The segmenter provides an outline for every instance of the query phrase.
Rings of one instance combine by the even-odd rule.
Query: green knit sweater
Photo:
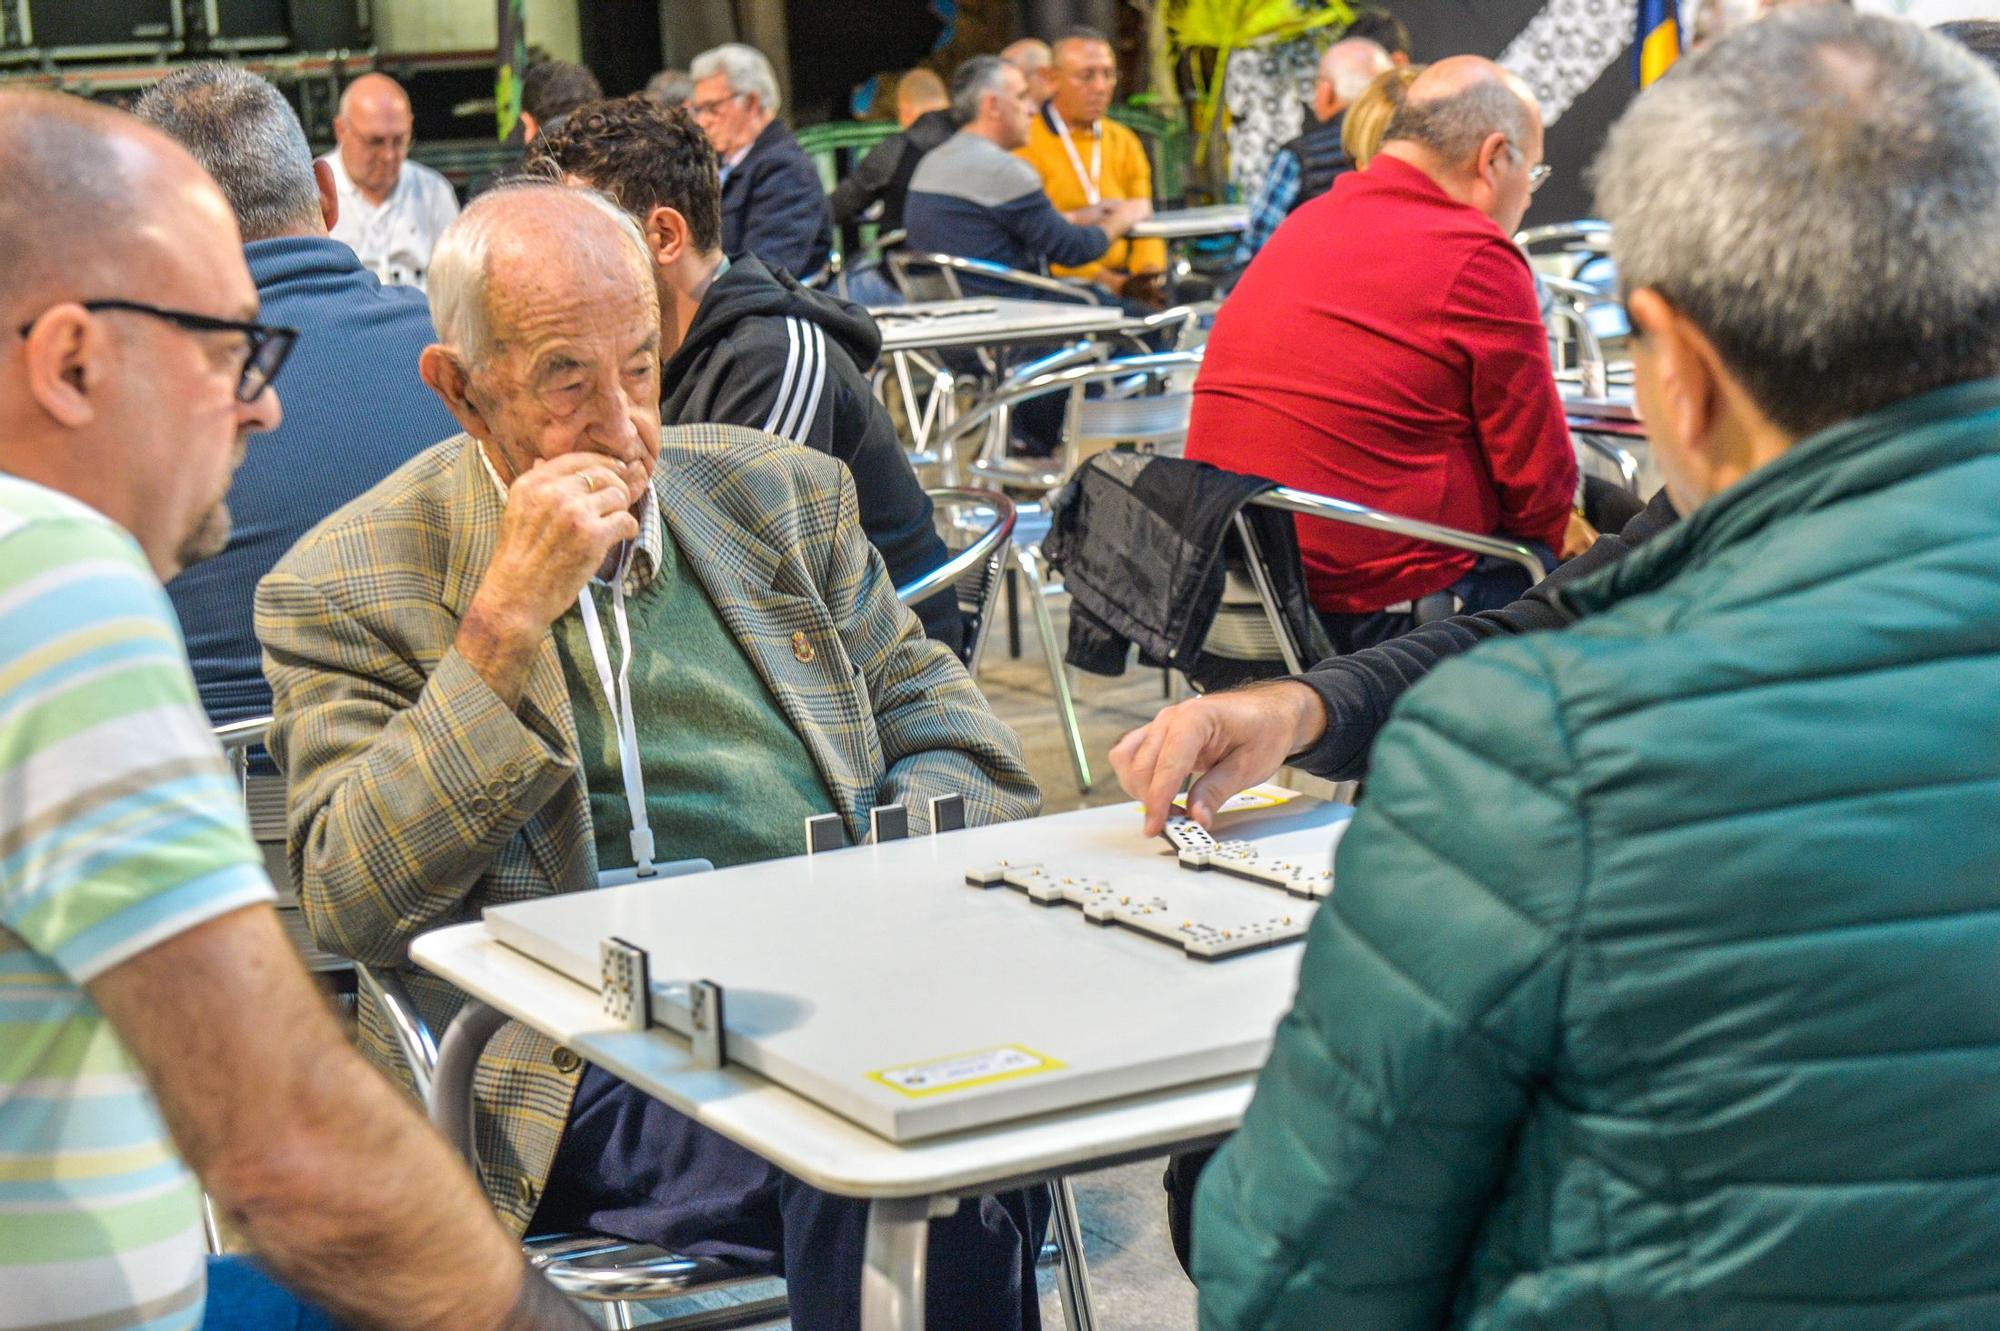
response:
[[[665,533],[659,572],[626,600],[634,656],[630,676],[650,823],[659,863],[695,857],[710,859],[717,868],[803,853],[804,819],[836,809],[810,754],[718,613],[695,573]],[[592,662],[579,608],[574,607],[555,624],[556,642],[574,714],[599,869],[631,867],[630,822],[611,714]],[[620,663],[608,589],[593,591],[614,673]]]

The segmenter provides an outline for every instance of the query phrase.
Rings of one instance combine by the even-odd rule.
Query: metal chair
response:
[[[1174,454],[1184,445],[1192,402],[1192,377],[1202,363],[1201,350],[1155,352],[1044,369],[1010,381],[952,422],[938,437],[935,447],[948,451],[981,430],[986,434],[968,469],[973,476],[1005,488],[1043,494],[1059,487],[1089,455],[1122,443],[1144,450]],[[1054,458],[1022,459],[1007,457],[1007,433],[1000,425],[1021,403],[1059,391],[1071,394],[1061,446]],[[1086,391],[1094,385],[1107,385],[1102,396],[1092,397]]]
[[[1609,223],[1598,219],[1577,219],[1521,230],[1514,235],[1515,242],[1533,260],[1559,259],[1564,270],[1559,276],[1574,278],[1580,269],[1611,254],[1612,229]]]
[[[1203,645],[1204,652],[1241,661],[1268,661],[1282,665],[1283,674],[1300,674],[1313,663],[1294,634],[1278,602],[1270,572],[1270,560],[1252,525],[1240,511],[1232,521],[1237,547],[1230,565],[1223,601]],[[1395,515],[1367,506],[1281,486],[1248,501],[1253,505],[1372,529],[1412,539],[1512,561],[1525,569],[1531,585],[1546,576],[1540,560],[1523,544]]]
[[[558,1289],[576,1299],[607,1304],[613,1327],[632,1326],[625,1301],[671,1298],[700,1289],[718,1289],[768,1278],[739,1274],[710,1259],[692,1258],[602,1235],[574,1233],[531,1237],[522,1244],[528,1258]],[[359,988],[384,1012],[419,1099],[430,1107],[439,1046],[406,988],[393,972],[383,972],[308,948],[308,969],[352,971]],[[214,732],[241,790],[249,788],[251,752],[265,743],[272,719],[264,717],[218,726]],[[783,1315],[784,1303],[782,1297],[742,1305],[741,1316]],[[221,1237],[212,1206],[203,1195],[204,1224],[211,1252],[222,1252]],[[453,1140],[468,1161],[476,1163],[470,1131]],[[325,957],[333,965],[315,965],[315,957]]]
[[[651,1245],[588,1232],[566,1232],[528,1236],[520,1245],[530,1264],[561,1292],[577,1300],[604,1305],[610,1327],[633,1327],[629,1303],[675,1298],[699,1291],[717,1291],[772,1279],[742,1272],[717,1259],[677,1254]],[[443,1043],[437,1041],[405,985],[395,973],[357,964],[356,973],[363,989],[386,1016],[402,1058],[432,1122],[468,1163],[477,1168],[470,1069],[507,1018],[486,1005],[470,1002],[448,1028]],[[778,1294],[726,1309],[731,1326],[784,1316],[785,1296]],[[647,1326],[715,1325],[718,1310],[706,1310]]]
[[[948,452],[980,430],[987,434],[969,469],[972,475],[997,487],[1043,495],[1059,487],[1088,456],[1121,444],[1176,456],[1184,443],[1192,404],[1191,377],[1202,361],[1197,350],[1152,353],[1062,366],[1012,381],[954,421],[938,438],[935,446]],[[1041,554],[1040,543],[1048,528],[1048,515],[1040,503],[1021,504],[1014,532],[1012,569],[1021,577],[1044,657],[1079,788],[1088,792],[1092,777],[1063,657],[1044,598],[1060,589]],[[1005,454],[1007,419],[1020,402],[1058,392],[1071,394],[1061,450],[1051,459],[1010,459]],[[1104,396],[1089,397],[1087,388],[1105,384]]]
[[[905,605],[915,605],[947,587],[954,589],[967,626],[960,655],[969,672],[976,672],[991,630],[1017,517],[1015,503],[1002,493],[979,489],[952,487],[926,490],[933,504],[934,521],[951,557],[943,564],[897,590],[898,599]]]
[[[985,282],[1019,290],[1026,298],[1045,299],[1051,296],[1079,303],[1107,304],[1109,295],[1093,284],[1014,269],[998,263],[935,252],[905,250],[889,253],[885,260],[895,283],[910,301],[953,300],[965,298],[961,279],[968,275]]]

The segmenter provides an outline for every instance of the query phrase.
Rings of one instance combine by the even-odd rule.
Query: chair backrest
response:
[[[1279,605],[1271,572],[1271,556],[1241,511],[1234,518],[1231,541],[1225,549],[1226,579],[1223,601],[1203,643],[1203,652],[1241,662],[1269,662],[1271,674],[1297,674],[1312,665]],[[1281,486],[1249,500],[1252,505],[1286,511],[1297,517],[1331,520],[1515,562],[1528,574],[1530,586],[1545,575],[1540,561],[1522,544],[1395,515],[1366,506]]]
[[[1060,487],[1088,457],[1120,444],[1174,455],[1185,440],[1193,378],[1203,359],[1201,350],[1148,353],[1081,364],[1071,364],[1011,381],[955,420],[936,440],[941,450],[984,431],[984,439],[968,470],[981,481],[1040,494]],[[1061,447],[1052,458],[1017,459],[1007,456],[1007,431],[992,427],[1027,401],[1059,392],[1070,395]],[[1097,397],[1089,393],[1094,386],[1103,389]]]
[[[1106,294],[1090,284],[1014,269],[989,261],[926,251],[898,250],[886,255],[893,279],[909,300],[962,299],[963,278],[970,277],[985,285],[985,293],[992,294],[996,288],[1007,288],[1004,294],[1034,299],[1053,297],[1083,304],[1104,304]]]
[[[949,585],[954,590],[967,626],[960,657],[970,670],[976,670],[990,630],[1017,519],[1017,510],[1012,500],[997,491],[952,486],[925,491],[932,502],[937,530],[951,556],[945,564],[898,590],[898,599],[907,605],[927,599]]]

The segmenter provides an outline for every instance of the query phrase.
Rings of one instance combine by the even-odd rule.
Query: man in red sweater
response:
[[[1487,59],[1456,57],[1436,63],[1413,84],[1377,158],[1289,217],[1253,262],[1218,316],[1196,386],[1187,456],[1298,488],[1473,532],[1506,534],[1566,557],[1588,543],[1589,528],[1571,523],[1577,471],[1528,262],[1511,240],[1546,169],[1539,106],[1524,84]],[[1527,587],[1519,568],[1334,522],[1300,519],[1299,534],[1309,592],[1340,649],[1355,650],[1409,629],[1418,599],[1449,590],[1445,614],[1508,604]]]

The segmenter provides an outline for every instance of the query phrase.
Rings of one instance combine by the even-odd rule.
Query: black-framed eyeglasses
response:
[[[101,299],[78,302],[83,309],[94,312],[112,310],[142,314],[193,332],[222,332],[242,334],[246,341],[246,353],[235,392],[237,401],[247,404],[255,401],[275,380],[299,336],[296,328],[224,319],[127,300]],[[41,316],[21,324],[17,331],[24,338],[28,336]]]
[[[693,116],[700,119],[709,117],[717,113],[731,102],[749,95],[747,92],[730,92],[722,97],[699,102],[693,101],[686,103],[686,107]]]

